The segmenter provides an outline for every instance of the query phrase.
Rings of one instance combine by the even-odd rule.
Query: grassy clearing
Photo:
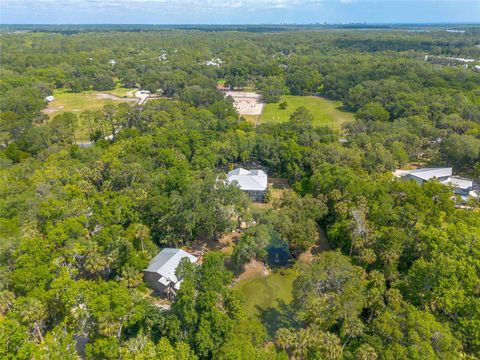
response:
[[[52,117],[65,112],[71,112],[79,114],[84,111],[89,110],[98,110],[102,109],[104,105],[116,103],[117,104],[123,100],[118,94],[125,93],[131,90],[129,89],[122,89],[118,88],[108,92],[90,91],[78,93],[72,93],[61,91],[54,92],[55,100],[49,103],[47,108],[43,111]],[[118,97],[117,99],[104,97],[105,94],[113,95],[113,97]]]
[[[112,104],[118,104],[123,101],[136,102],[135,98],[130,97],[128,93],[136,89],[130,89],[119,87],[115,89],[103,92],[101,91],[89,91],[78,93],[72,93],[63,91],[63,90],[54,92],[55,100],[49,103],[47,108],[43,110],[51,119],[56,115],[66,112],[71,112],[76,114],[79,116],[83,111],[90,110],[101,110],[105,105]],[[78,140],[88,140],[88,133],[87,129],[83,127],[81,122],[79,121],[79,127],[75,134]]]
[[[104,105],[109,104],[114,102],[114,100],[106,99],[97,99],[97,92],[68,93],[66,92],[55,92],[54,94],[55,100],[49,103],[47,108],[45,111],[50,117],[66,112],[80,113],[86,110],[96,110],[101,109]]]
[[[353,121],[354,119],[353,113],[342,110],[342,102],[330,100],[322,97],[312,96],[300,96],[286,95],[281,97],[281,99],[279,103],[265,104],[263,112],[260,118],[260,123],[272,122],[277,123],[288,121],[290,116],[298,107],[303,106],[310,110],[314,117],[314,125],[319,126],[331,126],[334,128],[339,128],[344,122]],[[283,110],[279,109],[279,104],[285,101],[288,103],[287,109]]]
[[[257,316],[266,326],[269,334],[273,336],[276,330],[281,327],[294,325],[292,312],[289,306],[293,298],[292,293],[293,282],[298,276],[294,269],[286,269],[270,274],[272,275],[251,278],[239,281],[235,287],[244,295],[247,312],[250,316]]]
[[[116,87],[115,89],[104,92],[110,94],[120,97],[129,97],[133,98],[134,97],[134,93],[139,89],[133,88]]]

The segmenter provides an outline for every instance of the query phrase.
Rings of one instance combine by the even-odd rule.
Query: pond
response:
[[[266,327],[269,335],[273,337],[276,331],[281,327],[285,327],[296,326],[291,308],[291,304],[293,297],[292,290],[294,282],[298,275],[295,269],[291,268],[275,272],[267,276],[260,276],[239,281],[235,287],[238,290],[242,293],[245,299],[245,304],[248,315],[258,317]]]
[[[279,237],[278,233],[273,233],[271,241],[267,249],[267,262],[270,267],[284,267],[288,266],[292,264],[294,260],[292,256],[287,243]]]

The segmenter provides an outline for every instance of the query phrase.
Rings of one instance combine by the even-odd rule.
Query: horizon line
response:
[[[314,25],[318,26],[335,25],[480,25],[480,21],[476,22],[467,21],[465,22],[411,22],[406,21],[404,22],[331,22],[333,23],[325,22],[319,22],[299,23],[295,22],[267,23],[4,23],[0,22],[0,26],[5,25],[13,25],[22,26],[26,25],[30,26],[39,25],[49,25],[53,26],[64,25],[135,25],[142,26],[146,25],[157,26],[214,26],[256,26],[260,25],[267,26],[297,26]]]

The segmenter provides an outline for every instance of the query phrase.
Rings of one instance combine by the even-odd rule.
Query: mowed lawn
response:
[[[319,126],[331,126],[334,128],[339,128],[343,123],[354,120],[353,113],[341,109],[343,105],[342,102],[330,100],[323,97],[313,96],[302,96],[284,95],[278,103],[265,104],[262,114],[260,118],[260,123],[272,122],[277,123],[289,121],[290,116],[298,107],[303,106],[307,108],[314,116],[314,125]],[[280,103],[285,101],[288,103],[288,107],[284,110],[279,109],[279,104]]]
[[[243,294],[248,315],[258,317],[265,325],[270,335],[273,336],[276,330],[283,326],[291,325],[293,322],[289,306],[293,298],[292,291],[293,283],[298,275],[294,269],[282,270],[283,274],[278,271],[267,276],[255,277],[239,281],[234,287]]]
[[[127,96],[127,93],[135,89],[117,88],[110,91],[100,92],[102,91],[87,91],[79,93],[73,93],[62,91],[56,91],[53,95],[55,100],[49,103],[47,108],[43,111],[51,117],[64,112],[71,112],[79,114],[84,111],[89,110],[98,110],[102,109],[104,105],[122,102],[122,100],[129,101],[128,97],[123,100],[123,96]],[[110,94],[113,98],[108,98]]]
[[[136,88],[132,88],[116,87],[115,89],[106,91],[105,93],[106,93],[118,96],[119,97],[131,97],[133,98],[136,91],[138,91],[138,89]]]

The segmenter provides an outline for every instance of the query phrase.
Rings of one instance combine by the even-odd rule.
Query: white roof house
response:
[[[50,95],[50,96],[45,97],[45,100],[48,102],[54,101],[54,96]]]
[[[479,195],[473,190],[474,186],[474,182],[469,179],[453,176],[452,175],[452,168],[422,168],[424,169],[408,170],[397,170],[394,175],[406,180],[414,180],[418,184],[422,184],[426,181],[434,179],[445,185],[451,185],[453,188],[455,193],[464,197],[476,197]]]
[[[452,168],[424,168],[402,172],[400,175],[402,178],[415,180],[416,182],[420,184],[424,182],[432,179],[445,180],[452,176]]]
[[[454,176],[447,178],[447,180],[442,183],[447,184],[451,184],[457,189],[465,190],[469,190],[473,188],[473,182],[472,180],[458,177],[452,177]]]
[[[220,67],[223,62],[223,60],[219,58],[213,58],[215,59],[208,60],[204,63],[208,66],[213,66]]]
[[[146,280],[149,286],[157,290],[163,290],[169,287],[173,287],[176,291],[180,288],[181,280],[178,279],[175,273],[178,266],[183,258],[187,258],[190,262],[195,263],[197,262],[198,258],[191,254],[181,249],[169,248],[165,248],[150,261],[148,268],[144,270]]]
[[[246,170],[242,168],[238,168],[231,171],[227,173],[227,183],[232,183],[236,182],[241,190],[248,191],[265,191],[267,187],[267,174],[262,170]]]

